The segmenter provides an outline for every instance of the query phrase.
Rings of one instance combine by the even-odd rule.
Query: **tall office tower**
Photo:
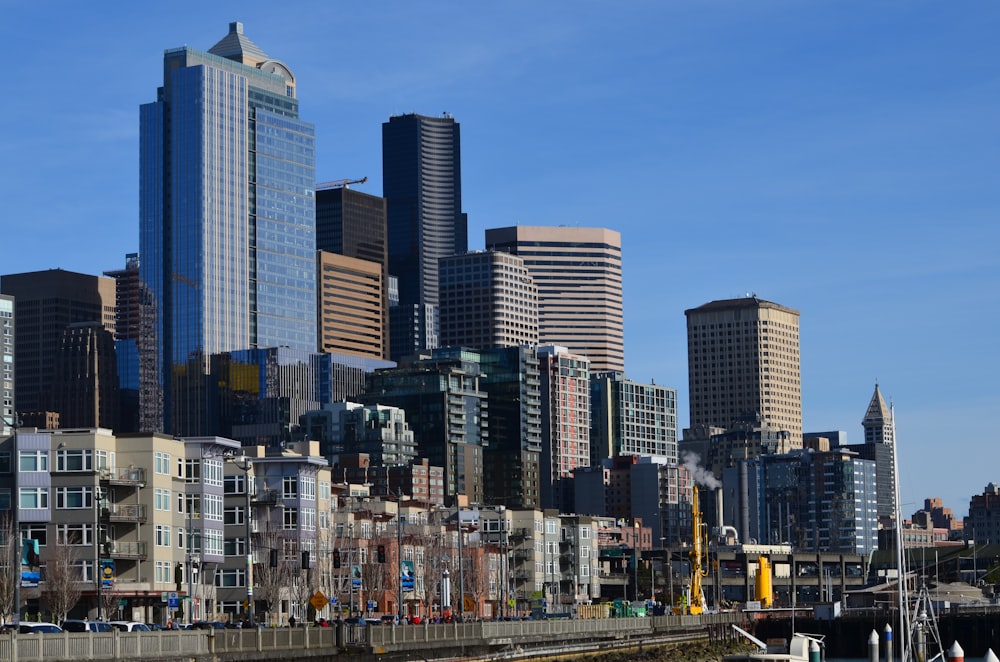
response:
[[[139,266],[140,262],[138,253],[126,254],[125,266],[121,269],[105,271],[104,275],[115,279],[116,321],[115,347],[117,356],[120,400],[119,423],[113,428],[117,433],[150,432],[163,430],[163,414],[162,391],[157,376],[155,333],[156,316],[150,292],[140,281]]]
[[[622,372],[604,372],[591,375],[590,389],[591,397],[591,465],[599,465],[603,459],[626,455],[655,456],[672,465],[677,463],[677,393],[675,389],[653,384],[643,384],[629,380]]]
[[[597,371],[624,371],[622,268],[621,237],[619,232],[597,228],[516,226],[486,230],[486,249],[510,252],[522,258],[538,289],[539,343],[565,346],[573,353],[585,356],[590,360],[591,369]]]
[[[842,445],[841,448],[857,452],[861,457],[875,462],[879,523],[886,529],[894,527],[897,516],[895,489],[896,476],[895,457],[895,429],[892,409],[886,403],[877,384],[862,422],[865,438],[864,443]]]
[[[563,512],[571,512],[575,501],[573,490],[573,473],[576,468],[590,466],[590,364],[586,357],[574,354],[564,347],[549,345],[538,347],[541,400],[542,430],[541,479],[541,508],[556,508]]]
[[[320,352],[339,353],[381,360],[388,351],[384,335],[384,292],[383,269],[378,263],[319,250],[317,254],[318,275],[317,319],[319,323]]]
[[[241,349],[279,347],[316,351],[315,142],[313,125],[300,120],[295,77],[284,63],[270,58],[243,34],[243,24],[235,22],[223,39],[206,52],[183,46],[164,52],[164,79],[155,101],[140,107],[140,270],[142,283],[149,288],[157,313],[156,327],[167,433],[182,435],[209,433],[201,414],[207,410],[205,375],[211,355]],[[179,394],[182,383],[191,390]]]
[[[97,322],[79,322],[67,326],[63,333],[55,364],[55,373],[52,390],[52,409],[60,413],[59,424],[60,428],[96,428],[115,429],[119,422],[120,397],[114,336]]]
[[[537,289],[521,258],[502,252],[489,251],[468,253],[442,258],[440,262],[440,302],[439,307],[440,329],[439,339],[442,347],[463,346],[481,350],[526,345],[535,347],[538,343],[538,302]]]
[[[15,331],[14,300],[12,296],[0,294],[0,362],[0,384],[2,388],[3,396],[0,400],[0,436],[4,436],[9,433],[10,426],[14,423],[16,408],[14,383],[15,365]]]
[[[396,360],[418,351],[438,347],[436,314],[439,297],[439,258],[467,252],[467,216],[462,212],[460,142],[460,126],[451,116],[433,117],[408,114],[392,117],[383,126],[383,192],[387,202],[387,217],[389,272],[399,279],[399,303],[390,310],[391,359]]]
[[[382,354],[376,358],[389,359],[389,294],[388,249],[386,235],[386,202],[384,198],[368,194],[349,188],[346,182],[318,186],[316,193],[316,249],[379,264],[381,269],[382,292],[381,297],[383,308],[382,312],[381,333],[383,341]]]
[[[754,295],[743,298],[714,301],[686,311],[688,338],[688,357],[691,428],[734,427],[738,422],[756,419],[772,429],[786,431],[791,435],[792,443],[801,446],[802,430],[799,336],[799,311],[760,299]]]
[[[14,311],[17,321],[17,334],[15,338],[15,356],[16,362],[14,382],[17,393],[17,411],[22,412],[39,412],[54,409],[53,393],[57,360],[65,329],[71,324],[82,322],[97,322],[108,333],[115,333],[115,300],[114,283],[112,279],[55,269],[44,271],[4,275],[0,280],[0,292],[14,297]]]

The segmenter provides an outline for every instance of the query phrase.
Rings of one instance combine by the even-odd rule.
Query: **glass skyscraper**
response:
[[[439,297],[439,259],[467,251],[467,215],[462,212],[460,144],[460,125],[451,116],[435,117],[408,114],[392,117],[383,126],[383,192],[387,202],[387,225],[389,272],[399,280],[399,302],[390,311],[390,327],[391,359],[396,360],[425,348],[432,349],[438,347],[437,308]]]
[[[164,52],[164,79],[154,102],[141,106],[140,183],[140,277],[152,296],[158,352],[157,368],[164,395],[164,431],[180,435],[207,434],[202,417],[207,408],[205,379],[210,356],[222,352],[279,346],[316,351],[315,230],[315,140],[313,124],[300,121],[295,77],[285,64],[268,56],[243,34],[242,23],[232,23],[226,36],[206,52],[183,46]]]

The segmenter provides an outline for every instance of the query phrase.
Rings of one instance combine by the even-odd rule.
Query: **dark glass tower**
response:
[[[438,259],[467,251],[467,216],[462,212],[460,152],[460,126],[451,116],[431,117],[410,114],[393,117],[383,125],[383,184],[387,207],[389,271],[399,281],[399,303],[391,311],[391,359],[397,360],[415,351],[437,347]]]
[[[242,23],[231,23],[229,33],[206,53],[186,46],[165,51],[164,78],[155,102],[141,106],[140,175],[140,276],[155,302],[159,379],[163,385],[165,432],[181,435],[204,434],[207,386],[204,379],[213,353],[281,346],[310,351],[316,350],[315,229],[315,141],[313,125],[300,120],[294,75],[282,62],[272,59],[244,35]]]

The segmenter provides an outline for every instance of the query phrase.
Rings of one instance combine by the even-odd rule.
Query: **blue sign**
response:
[[[414,562],[411,560],[403,560],[401,566],[401,587],[403,591],[412,592],[414,589]]]
[[[22,571],[21,576],[21,588],[38,588],[40,579],[40,571]]]
[[[170,597],[168,600],[168,608],[173,609],[177,609],[179,606],[179,598],[175,597]]]
[[[111,559],[101,559],[101,583],[103,588],[113,588],[115,580],[115,562]]]
[[[353,565],[351,572],[352,582],[352,586],[356,587],[360,587],[362,584],[362,573],[360,565]]]

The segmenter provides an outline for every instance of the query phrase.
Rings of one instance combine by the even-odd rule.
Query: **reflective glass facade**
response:
[[[156,101],[141,108],[140,193],[141,280],[152,296],[159,370],[158,381],[164,388],[164,432],[185,435],[208,434],[209,391],[205,379],[210,355],[244,349],[281,346],[308,351],[316,350],[314,190],[315,139],[313,125],[299,120],[294,78],[285,66],[267,57],[242,36],[242,25],[232,24],[229,42],[247,47],[247,51],[219,55],[184,47],[165,52],[164,81]]]

